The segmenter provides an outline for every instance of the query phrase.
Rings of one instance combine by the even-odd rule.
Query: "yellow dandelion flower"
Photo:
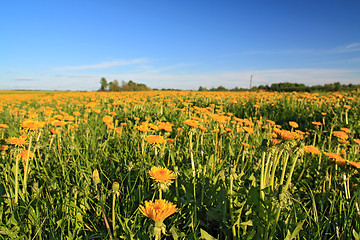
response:
[[[344,139],[338,139],[338,143],[343,144],[350,144],[350,142]]]
[[[322,123],[318,122],[312,122],[312,124],[318,126],[322,126]]]
[[[61,132],[59,130],[54,128],[50,128],[49,131],[53,134],[58,134]]]
[[[175,174],[172,171],[166,168],[153,166],[150,170],[149,173],[151,178],[155,180],[157,182],[168,182],[176,178]]]
[[[8,138],[6,141],[7,143],[17,146],[21,146],[28,145],[27,137],[25,136],[20,136],[19,138],[13,137]]]
[[[121,127],[117,127],[116,129],[115,127],[115,131],[120,134],[121,134],[122,130],[122,128]]]
[[[43,122],[39,122],[32,119],[27,119],[23,121],[21,125],[24,129],[32,131],[35,131],[39,129],[44,127],[45,123]]]
[[[106,125],[108,129],[114,129],[115,128],[113,123],[111,122],[107,122]]]
[[[159,127],[154,124],[150,123],[148,124],[150,128],[156,131],[160,130],[159,129]]]
[[[276,139],[272,138],[269,140],[271,145],[273,146],[278,144],[282,141],[280,139]]]
[[[294,128],[298,128],[299,125],[295,122],[293,121],[289,121],[289,125]]]
[[[348,164],[359,169],[360,167],[360,162],[348,161]]]
[[[146,132],[150,131],[150,130],[147,126],[147,125],[142,124],[142,125],[137,127],[138,130],[145,133]]]
[[[310,154],[316,155],[321,154],[320,150],[319,149],[315,147],[310,145],[311,146],[305,146],[303,147],[304,151]]]
[[[108,123],[113,122],[113,118],[110,116],[104,116],[102,119],[104,123]]]
[[[348,139],[348,134],[347,136],[346,132],[342,131],[335,131],[334,130],[333,135],[341,139]]]
[[[348,128],[343,127],[343,128],[340,129],[346,133],[351,133],[351,130]]]
[[[75,116],[80,116],[82,114],[80,112],[76,111],[74,111],[73,114]]]
[[[243,131],[244,129],[247,133],[251,134],[255,132],[254,131],[251,127],[243,127]]]
[[[26,160],[29,155],[29,159],[32,159],[34,157],[34,153],[30,151],[26,150],[24,150],[18,154],[19,159],[23,160],[21,161],[26,161]]]
[[[61,127],[67,124],[65,121],[57,120],[55,120],[51,122],[51,125],[57,127]]]
[[[335,153],[330,152],[326,153],[328,152],[324,152],[324,156],[325,155],[334,160],[335,160],[335,161],[338,166],[344,166],[346,162],[346,160],[339,155]]]
[[[191,127],[198,127],[199,126],[199,122],[194,120],[189,119],[185,121],[185,124]]]
[[[0,145],[0,151],[4,151],[8,150],[9,147],[6,145]]]
[[[251,146],[247,143],[242,143],[242,146],[245,148],[247,148]]]
[[[301,136],[295,132],[291,132],[287,130],[282,130],[275,128],[273,130],[277,136],[278,135],[281,139],[288,141],[301,138]]]
[[[276,123],[274,121],[270,120],[267,120],[265,121],[271,125],[275,125]]]
[[[155,202],[149,201],[145,201],[145,202],[144,206],[140,205],[139,208],[140,212],[147,217],[155,221],[162,221],[166,218],[175,213],[177,209],[176,207],[177,206],[172,203],[164,199],[156,199]]]
[[[153,144],[161,144],[165,142],[163,141],[165,141],[163,137],[158,135],[150,135],[146,137],[146,141]]]
[[[64,117],[64,120],[69,121],[74,121],[75,119],[76,118],[70,115],[68,115]]]
[[[5,129],[10,127],[6,124],[0,124],[0,129],[2,128]]]

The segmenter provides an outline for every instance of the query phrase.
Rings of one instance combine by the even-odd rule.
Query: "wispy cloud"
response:
[[[15,77],[17,78],[13,78],[13,80],[20,81],[30,81],[37,80],[35,78],[31,77]]]
[[[158,73],[179,68],[189,67],[198,65],[200,63],[178,63],[180,64],[169,65],[171,66],[166,66],[158,68],[154,68],[150,66],[148,66],[147,71],[150,73]]]
[[[145,58],[137,58],[139,59],[123,60],[117,60],[109,62],[103,62],[98,64],[86,65],[74,66],[70,66],[60,67],[55,70],[79,70],[98,69],[103,69],[115,67],[120,66],[131,65],[142,64],[147,62],[149,61]]]
[[[360,48],[360,43],[354,43],[350,44],[344,47],[347,49],[355,49],[353,48],[358,49]]]
[[[310,86],[313,85],[322,85],[327,83],[340,82],[344,84],[360,82],[360,70],[336,69],[307,69],[273,69],[252,71],[248,70],[242,71],[234,71],[218,72],[191,74],[175,74],[153,73],[118,74],[106,76],[110,79],[131,79],[135,81],[144,83],[153,88],[168,88],[191,89],[196,89],[200,86],[209,88],[213,87],[217,87],[221,85],[230,88],[238,87],[249,88],[250,76],[253,75],[253,86],[263,85],[282,82],[290,82],[303,83]]]
[[[294,68],[292,69],[268,69],[256,70],[204,72],[191,73],[157,72],[132,70],[127,72],[115,74],[98,73],[94,74],[88,73],[81,74],[65,73],[59,74],[55,73],[51,76],[47,75],[37,76],[33,78],[27,77],[18,77],[19,81],[11,81],[0,84],[3,89],[30,89],[53,90],[85,90],[90,91],[99,89],[100,85],[100,78],[105,77],[109,82],[115,80],[123,80],[127,81],[132,80],[138,83],[143,83],[152,88],[164,88],[191,89],[195,90],[202,86],[208,88],[217,87],[221,85],[227,88],[232,88],[236,87],[243,88],[248,88],[250,84],[250,76],[253,75],[252,86],[267,85],[274,83],[284,82],[303,83],[307,85],[321,85],[329,83],[339,82],[343,84],[347,84],[351,83],[356,84],[360,83],[360,69],[351,69],[309,68]]]
[[[314,54],[318,55],[329,54],[337,54],[344,53],[359,52],[360,50],[360,43],[352,43],[350,44],[327,49],[289,49],[269,50],[262,50],[245,52],[244,54],[247,55],[259,55],[263,54],[268,55],[283,55],[281,54],[287,55],[291,55],[296,54],[294,55],[309,54]]]

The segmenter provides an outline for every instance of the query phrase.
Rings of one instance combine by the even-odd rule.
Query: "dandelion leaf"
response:
[[[205,231],[206,230],[200,229],[201,235],[200,239],[210,240],[214,240],[217,238],[215,238]]]

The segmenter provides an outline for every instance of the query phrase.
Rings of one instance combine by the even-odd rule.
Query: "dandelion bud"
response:
[[[116,196],[119,196],[120,195],[119,188],[119,183],[118,182],[114,182],[112,186],[112,190],[115,195],[116,193]]]
[[[93,181],[95,185],[98,185],[100,182],[99,174],[97,169],[96,168],[93,172]]]

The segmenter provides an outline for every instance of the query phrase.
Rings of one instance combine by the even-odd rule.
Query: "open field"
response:
[[[189,92],[185,91],[109,92],[20,92],[0,91],[0,166],[2,170],[0,177],[0,239],[149,239],[153,234],[159,239],[359,239],[360,225],[359,151],[360,147],[360,92],[307,93],[249,92]],[[152,208],[148,205],[158,199],[167,200],[168,204],[157,205]],[[153,167],[164,167],[156,172]]]

